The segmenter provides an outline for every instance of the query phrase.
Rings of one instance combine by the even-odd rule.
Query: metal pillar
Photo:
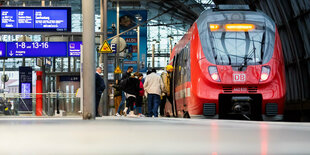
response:
[[[108,55],[106,52],[104,55],[103,53],[104,78],[104,83],[105,81],[106,88],[103,93],[103,95],[101,98],[100,104],[103,105],[102,108],[102,112],[104,116],[108,116],[109,108],[109,101],[108,92],[109,88],[108,77]],[[100,1],[101,7],[101,30],[104,34],[100,36],[100,41],[102,44],[104,40],[107,40],[107,0],[102,0]]]
[[[95,119],[95,52],[95,18],[95,11],[94,13],[95,8],[95,4],[94,0],[82,0],[82,4],[83,26],[82,38],[83,44],[83,64],[81,69],[81,73],[83,77],[83,79],[88,79],[84,81],[83,82],[83,118],[84,120],[91,119]]]
[[[119,5],[119,1],[117,1],[117,17],[116,15],[117,19],[117,24],[116,22],[117,26],[116,24],[117,32],[117,37],[118,35],[117,39],[118,37],[117,42],[117,50],[115,55],[116,59],[114,60],[116,60],[115,64],[116,62],[116,67],[120,66],[119,65],[119,61],[120,45],[120,41],[119,37],[120,39],[119,35],[120,31],[119,26],[119,11],[120,7]],[[120,79],[120,78],[119,74],[114,74],[115,78],[113,79],[117,80],[115,79]],[[121,68],[122,70],[124,69],[122,68]]]
[[[153,43],[152,46],[152,68],[156,67],[154,65],[154,63],[155,59],[154,61],[155,48],[155,43]]]
[[[41,58],[42,62],[42,68],[41,66],[42,75],[42,92],[45,93],[47,92],[46,86],[47,88],[46,80],[46,76],[45,69],[46,71],[45,64],[45,58],[43,57]],[[47,103],[46,100],[47,97],[43,95],[43,100],[42,98],[43,104],[43,106],[42,115],[46,114],[48,111],[48,105],[45,104]],[[44,7],[45,7],[45,0],[42,0],[41,2],[41,6]],[[45,40],[45,36],[43,35],[41,35],[41,41],[44,42]]]
[[[137,29],[137,72],[139,72],[140,68],[140,46],[139,48],[140,44],[140,26],[138,26]]]
[[[22,66],[25,67],[26,66],[25,63],[26,59],[25,61],[26,58],[22,58]],[[23,37],[22,40],[24,43],[26,40],[26,36],[25,35],[21,36]],[[26,3],[24,1],[23,3],[23,7],[26,7]]]

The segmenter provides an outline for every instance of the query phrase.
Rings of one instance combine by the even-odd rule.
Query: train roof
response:
[[[219,5],[218,7],[210,9],[204,10],[196,21],[198,26],[203,25],[206,23],[210,22],[225,21],[237,20],[242,21],[252,21],[263,22],[267,24],[265,25],[271,28],[274,29],[275,25],[274,21],[268,16],[264,13],[259,10],[254,10],[249,7],[250,6],[244,5]]]

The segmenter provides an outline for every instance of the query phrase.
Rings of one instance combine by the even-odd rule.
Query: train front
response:
[[[201,53],[197,53],[197,70],[203,74],[194,74],[193,80],[200,81],[193,85],[196,91],[192,93],[195,99],[201,105],[203,116],[217,116],[225,118],[229,116],[238,115],[249,119],[260,120],[283,120],[283,114],[286,90],[283,58],[280,39],[274,23],[269,17],[261,12],[253,11],[207,11],[201,15],[197,21],[197,25],[201,48]]]

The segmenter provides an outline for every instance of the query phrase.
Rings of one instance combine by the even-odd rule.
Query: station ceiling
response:
[[[199,0],[198,1],[194,0],[119,0],[120,5],[121,9],[145,9],[149,11],[149,18],[150,18],[163,14],[154,20],[158,21],[159,26],[170,25],[187,27],[183,25],[188,25],[187,28],[197,19],[200,14],[208,5],[212,3],[212,0],[207,0],[207,2],[203,3]],[[45,5],[48,6],[51,4],[53,6],[72,6],[72,13],[81,13],[81,6],[82,0],[45,0]],[[25,3],[25,6],[41,6],[42,0],[0,0],[0,5],[21,6]],[[95,10],[96,14],[100,14],[100,0],[95,0]],[[117,0],[108,0],[109,4],[108,9],[115,9]]]

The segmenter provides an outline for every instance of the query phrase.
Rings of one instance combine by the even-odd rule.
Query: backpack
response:
[[[119,84],[121,90],[124,90],[127,84],[128,78],[124,79],[122,79]]]

